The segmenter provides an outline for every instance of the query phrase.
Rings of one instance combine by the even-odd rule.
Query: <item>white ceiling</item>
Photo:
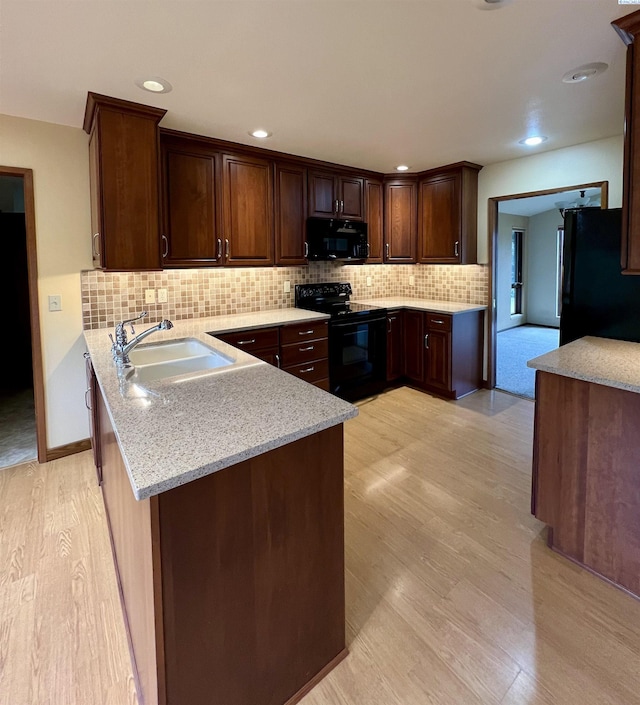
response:
[[[385,172],[404,162],[416,171],[462,160],[486,165],[532,153],[517,142],[535,131],[550,138],[534,151],[546,151],[623,133],[625,47],[609,22],[638,8],[612,0],[506,0],[501,6],[481,0],[93,0],[0,0],[0,113],[80,127],[88,90],[168,109],[163,126],[250,144],[249,130],[265,126],[274,136],[259,143],[272,149]],[[584,83],[569,85],[562,82],[563,73],[590,62],[607,62],[609,70]],[[174,91],[156,96],[135,87],[134,80],[150,75],[166,78]]]
[[[600,206],[601,188],[579,189],[518,199],[511,199],[498,202],[498,212],[529,217],[555,209],[564,208],[579,207],[579,205]],[[584,190],[584,196],[581,195]]]

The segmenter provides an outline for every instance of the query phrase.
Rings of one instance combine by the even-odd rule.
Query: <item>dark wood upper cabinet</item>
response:
[[[390,263],[416,263],[417,219],[417,185],[415,180],[406,179],[385,181],[384,202],[385,211],[384,226],[384,261]]]
[[[159,153],[158,124],[165,114],[164,110],[89,92],[87,99],[83,128],[89,135],[89,151],[91,191],[92,246],[94,265],[109,271],[162,269],[161,244],[159,233]]]
[[[313,217],[340,218],[352,220],[363,220],[365,212],[364,207],[364,179],[360,177],[343,175],[335,172],[327,171],[310,170],[308,175],[309,205],[308,216]]]
[[[273,166],[271,161],[250,156],[225,154],[222,156],[223,186],[223,260],[225,265],[266,265],[274,263],[273,242]]]
[[[640,52],[636,40],[640,33],[640,10],[625,16],[614,22],[613,26],[627,46],[627,57],[624,136],[623,193],[623,210],[621,264],[623,273],[640,275]]]
[[[276,163],[275,172],[275,240],[276,264],[285,265],[303,265],[307,263],[305,248],[305,236],[307,205],[307,170],[302,166],[290,163]]]
[[[464,162],[422,174],[419,183],[418,208],[418,261],[422,263],[473,264],[477,262],[477,184],[479,165]]]
[[[369,255],[366,261],[368,263],[383,263],[384,230],[383,185],[381,181],[365,179],[365,211],[366,215],[365,220],[368,226]]]
[[[220,179],[220,156],[214,153],[199,153],[163,142],[161,150],[163,169],[164,199],[162,240],[163,244],[163,263],[165,267],[191,267],[212,266],[222,262],[222,239],[220,235],[218,187]]]

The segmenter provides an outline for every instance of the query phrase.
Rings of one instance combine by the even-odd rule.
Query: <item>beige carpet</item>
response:
[[[0,391],[0,469],[15,465],[37,458],[37,452],[35,414],[33,393],[33,389],[20,390]]]

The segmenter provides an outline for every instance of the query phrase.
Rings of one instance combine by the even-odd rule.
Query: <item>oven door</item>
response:
[[[329,346],[330,388],[332,393],[346,399],[353,400],[381,391],[386,379],[386,317],[378,317],[370,319],[347,321],[330,321],[329,330]]]

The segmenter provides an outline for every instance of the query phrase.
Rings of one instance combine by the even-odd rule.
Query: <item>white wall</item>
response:
[[[44,368],[47,433],[47,447],[52,448],[88,438],[89,432],[87,413],[84,403],[85,379],[83,353],[85,348],[82,333],[82,309],[80,287],[80,270],[92,267],[90,244],[90,214],[88,156],[88,136],[80,129],[0,115],[0,165],[33,169],[34,182],[38,275],[38,292]],[[58,293],[62,298],[62,311],[49,313],[47,296]]]
[[[511,245],[513,228],[525,230],[525,243],[528,237],[529,218],[500,212],[498,223],[497,270],[496,286],[494,295],[496,299],[496,310],[497,332],[523,324],[526,319],[526,299],[523,303],[523,315],[511,315]],[[525,245],[524,262],[526,268],[526,247]]]
[[[478,263],[489,263],[488,199],[499,197],[602,181],[609,181],[609,208],[622,207],[623,136],[614,137],[539,154],[534,154],[518,159],[486,166],[479,172],[478,195]]]
[[[527,322],[531,324],[554,327],[559,327],[560,320],[556,313],[557,291],[557,228],[563,225],[563,219],[559,210],[555,209],[529,217],[529,230],[525,240],[526,264],[526,288]]]

